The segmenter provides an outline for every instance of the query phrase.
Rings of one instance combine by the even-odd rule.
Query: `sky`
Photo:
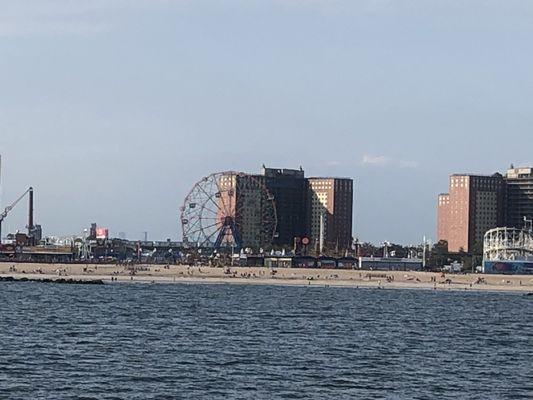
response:
[[[308,176],[341,176],[355,179],[354,236],[363,241],[411,244],[436,236],[436,195],[447,190],[450,173],[501,173],[510,166],[533,165],[533,3],[529,0],[217,0],[0,0],[0,152],[2,156],[2,208],[31,185],[35,188],[37,221],[48,235],[78,234],[93,221],[110,228],[112,236],[124,231],[129,239],[140,239],[146,230],[150,240],[180,239],[179,208],[194,183],[212,172],[231,170],[259,172],[261,166],[303,168]],[[4,231],[24,230],[26,206],[20,206],[5,220]]]

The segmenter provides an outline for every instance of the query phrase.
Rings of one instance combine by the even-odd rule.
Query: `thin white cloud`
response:
[[[409,160],[397,159],[383,155],[364,154],[362,157],[361,162],[362,165],[374,166],[385,167],[389,166],[389,167],[412,168],[416,168],[420,165],[417,161]]]
[[[327,161],[326,164],[328,166],[338,166],[342,165],[342,162],[337,160],[330,160],[332,161]]]
[[[142,7],[152,6],[167,1],[161,0],[93,0],[89,1],[71,0],[0,0],[0,37],[10,37],[40,35],[87,35],[96,34],[110,30],[115,24],[117,11],[122,11]]]
[[[399,167],[406,168],[415,168],[419,167],[419,163],[417,161],[407,160],[398,160],[397,162]]]
[[[369,165],[375,165],[384,166],[389,164],[391,160],[387,157],[382,155],[380,156],[371,155],[367,154],[364,154],[362,158],[362,164]]]
[[[94,21],[22,21],[10,21],[0,20],[0,37],[9,37],[26,36],[46,34],[47,35],[90,35],[104,32],[110,29],[110,25],[102,22]]]

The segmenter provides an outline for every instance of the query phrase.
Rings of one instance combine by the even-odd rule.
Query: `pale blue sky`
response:
[[[147,230],[151,239],[179,238],[178,208],[193,183],[207,173],[228,169],[258,172],[262,164],[277,167],[304,167],[308,175],[348,176],[355,179],[355,235],[367,241],[419,242],[423,235],[435,238],[435,201],[437,193],[446,191],[450,172],[502,172],[512,162],[518,165],[533,164],[533,2],[526,0],[413,1],[241,0],[129,0],[0,0],[0,150],[4,158],[4,205],[30,184],[36,188],[36,217],[48,234],[76,233],[93,221],[136,240]],[[25,206],[6,220],[5,228],[24,228]]]

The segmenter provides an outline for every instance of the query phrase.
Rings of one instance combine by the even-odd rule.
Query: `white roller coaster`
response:
[[[497,228],[488,231],[485,235],[484,240],[484,260],[489,261],[533,261],[533,231],[529,229],[501,228]]]

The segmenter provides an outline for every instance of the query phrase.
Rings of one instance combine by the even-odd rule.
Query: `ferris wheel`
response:
[[[188,243],[199,247],[213,247],[217,249],[224,247],[240,248],[245,247],[259,248],[269,246],[276,234],[277,219],[274,198],[259,177],[232,171],[211,174],[196,183],[186,198],[181,209],[181,222],[184,243]]]

